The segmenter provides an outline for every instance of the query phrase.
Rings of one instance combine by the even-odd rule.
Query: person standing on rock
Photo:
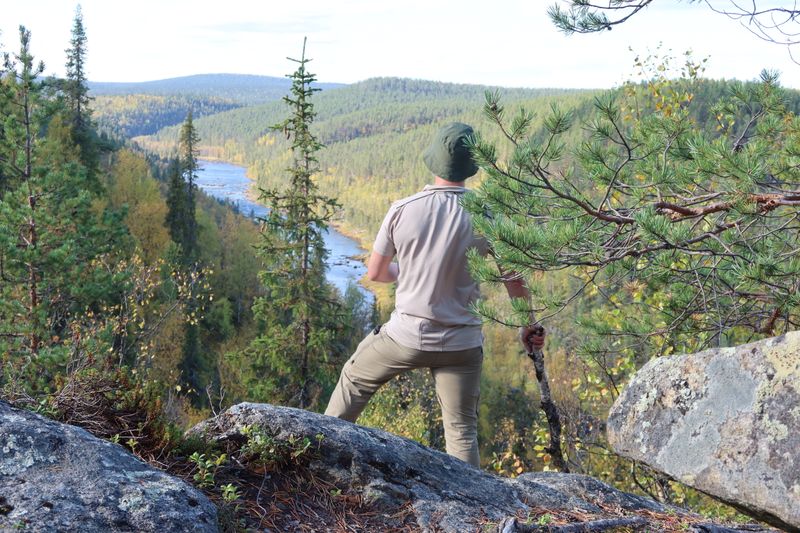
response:
[[[478,170],[465,141],[474,131],[469,125],[452,123],[440,129],[422,159],[434,176],[433,185],[427,185],[421,192],[395,202],[390,208],[378,232],[368,264],[367,277],[374,282],[397,283],[395,308],[388,323],[378,327],[361,342],[352,356],[345,364],[325,413],[354,423],[376,390],[399,374],[417,368],[430,368],[442,412],[447,453],[478,467],[480,461],[477,438],[479,386],[483,358],[481,320],[471,312],[471,306],[479,297],[478,285],[469,274],[467,266],[467,250],[474,247],[482,254],[490,253],[487,241],[473,233],[469,212],[461,206],[460,197],[466,192],[464,181]],[[530,351],[544,344],[544,332],[532,324],[519,331],[524,348]],[[507,276],[506,287],[510,297],[529,298],[528,290],[520,276]]]

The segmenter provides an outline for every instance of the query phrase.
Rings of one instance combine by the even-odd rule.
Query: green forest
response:
[[[562,415],[563,452],[571,471],[595,476],[619,488],[688,507],[709,516],[736,519],[737,511],[613,453],[605,442],[605,418],[632,373],[654,357],[738,344],[797,328],[799,310],[796,199],[800,145],[800,93],[784,89],[773,72],[747,83],[703,78],[703,61],[687,55],[638,57],[632,69],[644,78],[610,90],[518,89],[377,77],[349,85],[319,84],[301,59],[289,79],[218,75],[140,84],[92,84],[85,74],[86,36],[79,11],[65,52],[66,78],[48,78],[34,55],[36,36],[21,26],[17,41],[3,34],[6,61],[0,71],[0,388],[3,400],[85,428],[155,463],[189,455],[181,433],[193,424],[243,400],[323,411],[343,365],[367,331],[386,320],[393,307],[393,287],[365,283],[377,296],[373,307],[354,287],[342,293],[325,279],[327,254],[320,235],[331,224],[368,249],[391,202],[416,192],[432,180],[420,157],[436,130],[453,120],[471,124],[479,134],[471,148],[482,171],[468,182],[471,192],[465,204],[495,249],[496,258],[471,257],[472,272],[482,283],[483,299],[475,311],[485,319],[479,433],[483,469],[505,476],[554,469],[547,426],[534,369],[515,337],[532,311],[547,329],[546,362],[553,398]],[[444,450],[441,415],[429,373],[418,371],[390,382],[373,399],[359,421]],[[253,195],[274,209],[266,219],[254,222],[233,206],[207,196],[195,184],[202,158],[243,165],[254,182]],[[500,281],[505,270],[523,273],[534,296],[530,305],[509,301]],[[298,141],[307,139],[301,156],[315,165],[298,170]],[[315,114],[299,121],[299,108],[311,101]]]

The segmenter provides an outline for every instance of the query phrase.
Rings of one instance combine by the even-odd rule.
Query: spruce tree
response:
[[[180,171],[180,165],[177,159],[170,162],[167,172],[167,194],[166,201],[167,207],[166,224],[172,241],[180,246],[184,239],[185,234],[187,211],[187,201],[186,186]]]
[[[335,200],[319,193],[314,177],[319,170],[316,154],[322,146],[310,129],[316,114],[311,100],[313,93],[319,90],[310,86],[317,78],[306,69],[305,42],[300,60],[290,59],[298,65],[296,71],[288,77],[292,80],[291,94],[284,98],[292,113],[284,122],[272,127],[291,140],[293,163],[287,170],[288,183],[283,189],[262,190],[260,199],[271,209],[263,222],[259,253],[267,268],[259,274],[267,293],[254,304],[255,317],[264,325],[264,331],[251,345],[248,351],[252,359],[257,381],[253,387],[257,396],[305,408],[315,407],[323,388],[329,385],[332,377],[325,364],[331,359],[336,330],[342,321],[338,303],[325,277],[327,252],[324,243],[324,236],[337,204]]]
[[[198,259],[197,238],[196,203],[196,180],[199,167],[197,145],[200,139],[193,124],[192,113],[190,109],[180,131],[178,158],[170,164],[168,172],[168,182],[167,201],[168,211],[166,219],[171,238],[180,248],[180,261],[184,267],[189,267]]]
[[[200,140],[193,123],[192,111],[190,109],[180,130],[178,158],[171,164],[168,173],[167,208],[166,222],[171,238],[179,246],[176,268],[191,279],[202,275],[198,262],[199,254],[197,238],[198,228],[196,217],[196,180],[199,167],[197,145]],[[200,332],[197,317],[201,307],[198,302],[198,296],[192,288],[192,293],[188,295],[185,310],[187,317],[184,330],[180,370],[194,401],[201,401],[204,397],[199,393],[203,390],[204,380],[202,376],[208,373],[203,360],[200,347]],[[190,287],[197,287],[193,282]]]
[[[199,167],[198,158],[198,144],[200,140],[193,123],[193,116],[191,108],[181,128],[179,142],[180,157],[179,161],[182,180],[185,184],[185,205],[184,234],[181,244],[183,248],[184,263],[189,264],[197,260],[198,256],[197,243],[196,196],[196,180]]]
[[[81,159],[85,166],[93,172],[97,169],[97,146],[91,121],[90,100],[85,68],[87,48],[87,39],[83,23],[83,18],[81,6],[77,5],[71,33],[70,46],[66,51],[67,56],[66,69],[66,79],[63,85],[63,90],[69,116],[69,123],[73,131],[73,140],[81,148]]]

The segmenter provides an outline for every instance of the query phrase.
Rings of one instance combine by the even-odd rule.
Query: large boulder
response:
[[[613,406],[608,420],[608,438],[614,449],[624,456],[643,462],[675,479],[728,503],[753,516],[784,529],[800,532],[800,331],[732,348],[717,348],[694,354],[659,358],[650,362],[639,371]]]
[[[121,446],[96,438],[83,429],[49,420],[31,412],[14,408],[0,401],[0,531],[63,532],[218,532],[216,508],[203,494],[186,483],[149,466],[124,450]]]
[[[539,516],[543,513],[575,517],[593,521],[607,519],[621,525],[641,525],[660,515],[671,520],[686,513],[651,500],[622,492],[590,477],[571,474],[548,473],[526,474],[515,479],[501,478],[475,468],[451,456],[432,450],[413,441],[375,429],[360,426],[334,418],[302,410],[265,404],[243,403],[232,407],[215,418],[201,423],[189,431],[190,436],[215,442],[221,446],[242,445],[256,427],[278,440],[307,437],[316,443],[318,434],[323,435],[316,458],[306,466],[314,476],[333,483],[344,491],[360,494],[366,504],[386,516],[396,515],[399,508],[411,512],[418,527],[424,531],[475,531],[491,523],[504,523],[503,531],[529,531],[509,517]]]

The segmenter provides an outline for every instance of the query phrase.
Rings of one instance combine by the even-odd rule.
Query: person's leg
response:
[[[419,352],[398,345],[382,330],[377,333],[372,332],[360,343],[355,352],[343,367],[336,387],[330,398],[325,414],[353,422],[357,419],[371,397],[381,386],[400,373],[415,367],[414,355]]]
[[[473,349],[456,352],[443,352],[439,364],[431,369],[435,383],[437,396],[442,409],[442,413],[447,453],[479,468],[480,462],[477,434],[481,368],[483,357],[481,346]]]

